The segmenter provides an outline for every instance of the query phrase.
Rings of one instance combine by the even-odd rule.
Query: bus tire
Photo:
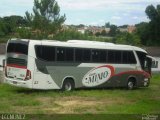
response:
[[[129,90],[133,90],[136,86],[136,80],[134,78],[130,78],[127,83],[127,89]]]
[[[63,82],[62,91],[70,91],[74,90],[75,86],[74,81],[71,79],[67,79]]]

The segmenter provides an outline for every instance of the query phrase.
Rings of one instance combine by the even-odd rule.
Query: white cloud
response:
[[[123,19],[119,16],[114,16],[110,18],[113,20],[118,20]]]
[[[88,24],[99,25],[103,24],[108,21],[112,23],[119,24],[133,23],[141,21],[148,21],[148,20],[144,12],[146,7],[146,6],[151,4],[155,5],[159,3],[159,0],[127,0],[129,1],[123,0],[56,0],[60,6],[61,10],[62,13],[66,13],[67,18],[66,23],[75,24]],[[0,0],[0,16],[4,16],[16,14],[17,15],[24,15],[25,11],[29,10],[28,11],[32,12],[32,8],[33,6],[34,0]]]
[[[90,9],[105,9],[109,8],[120,9],[143,9],[142,6],[143,5],[148,4],[148,5],[153,3],[157,3],[160,1],[158,0],[131,0],[125,1],[127,0],[111,0],[113,1],[109,0],[57,0],[60,6],[61,6],[65,9],[83,10]]]
[[[133,16],[135,17],[131,17],[136,20],[141,18],[137,17],[139,16]]]
[[[25,6],[33,6],[34,0],[1,0],[0,6],[1,5],[6,5],[10,4],[12,6],[20,6],[18,7]]]

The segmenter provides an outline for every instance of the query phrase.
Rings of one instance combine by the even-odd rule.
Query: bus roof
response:
[[[27,41],[29,40],[32,45],[41,45],[56,46],[74,47],[85,48],[105,49],[120,50],[131,50],[140,51],[146,53],[148,53],[143,49],[135,46],[127,45],[117,44],[106,42],[91,41],[85,40],[69,40],[65,42],[60,41],[56,40],[37,40],[21,39],[10,39],[13,40],[18,40]]]

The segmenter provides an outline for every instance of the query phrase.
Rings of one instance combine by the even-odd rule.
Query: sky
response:
[[[67,20],[66,18],[65,24],[70,24],[79,25],[77,24],[94,25],[101,26],[108,22],[112,24],[119,25],[126,25],[124,24],[133,25],[142,22],[148,22],[149,20],[146,15],[145,12],[146,7],[151,4],[155,6],[158,4],[160,4],[160,0],[110,0],[57,0],[58,3],[61,9],[61,13],[59,14],[64,15],[65,13]],[[27,11],[32,12],[33,4],[34,0],[0,0],[0,17],[2,17],[12,15],[16,15],[25,16],[25,12]]]

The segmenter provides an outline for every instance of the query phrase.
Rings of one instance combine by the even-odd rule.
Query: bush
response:
[[[134,34],[128,33],[122,33],[118,34],[115,38],[115,42],[119,44],[125,44],[130,45],[134,45],[138,46],[141,45],[140,41],[140,37],[137,35],[133,33]]]

